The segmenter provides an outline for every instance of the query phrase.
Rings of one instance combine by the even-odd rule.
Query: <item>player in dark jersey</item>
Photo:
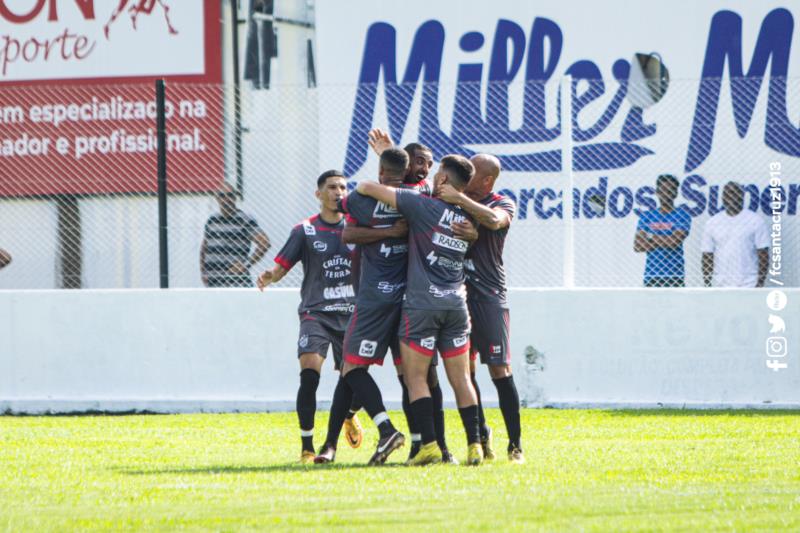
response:
[[[346,181],[341,172],[330,170],[318,177],[316,195],[321,205],[320,213],[305,220],[293,228],[286,243],[275,258],[276,267],[262,273],[256,282],[261,291],[268,285],[280,281],[299,260],[303,266],[303,279],[301,289],[301,302],[298,309],[300,320],[298,355],[301,369],[296,408],[300,425],[302,445],[301,462],[308,465],[314,462],[313,431],[316,406],[316,392],[319,382],[321,368],[330,346],[333,352],[335,368],[339,370],[342,364],[342,345],[345,328],[354,306],[357,278],[353,273],[354,247],[342,243],[341,236],[345,223],[343,215],[337,211],[337,203],[346,193]]]
[[[399,331],[404,377],[408,385],[413,418],[422,436],[422,445],[419,452],[408,464],[420,465],[441,461],[441,452],[436,442],[433,420],[433,408],[427,377],[432,358],[437,349],[442,356],[449,380],[453,387],[469,445],[468,463],[475,465],[482,463],[477,401],[469,372],[469,320],[466,303],[463,262],[469,243],[454,236],[452,224],[469,218],[465,212],[438,199],[425,196],[415,191],[395,189],[371,182],[360,182],[356,190],[397,209],[409,223],[409,253],[407,283]],[[443,158],[434,179],[434,195],[441,185],[449,183],[458,190],[463,190],[474,173],[472,164],[462,156],[450,155]]]
[[[339,201],[339,210],[345,214],[348,225],[358,224],[387,230],[387,238],[368,244],[361,245],[359,290],[354,311],[348,324],[344,339],[344,360],[362,365],[381,364],[390,346],[397,365],[400,357],[396,339],[396,332],[405,284],[408,245],[406,240],[407,228],[395,224],[403,218],[396,210],[369,197],[354,192]],[[318,464],[334,461],[340,431],[354,393],[344,378],[340,378],[335,391],[329,419],[328,432],[325,443],[315,460]],[[379,181],[388,186],[401,186],[408,164],[408,156],[403,150],[392,149],[384,151],[380,159]]]
[[[409,157],[409,165],[404,178],[404,184],[415,186],[417,190],[423,194],[431,195],[430,185],[426,181],[433,164],[433,154],[431,149],[419,143],[409,143],[404,148]],[[368,143],[379,157],[385,149],[393,148],[394,145],[388,133],[378,128],[370,130],[368,137]]]
[[[433,164],[432,150],[428,146],[412,142],[403,147],[409,157],[409,166],[404,179],[404,184],[430,197],[431,189],[427,179]],[[446,439],[443,397],[434,361],[429,370],[428,381],[434,408],[434,423],[437,442],[442,453],[442,461],[446,463],[458,463],[448,448]],[[402,376],[402,366],[397,366],[398,377],[402,390],[402,407],[408,423],[411,440],[409,461],[417,454],[421,446],[421,435],[417,429],[411,413],[408,389]],[[378,239],[382,230],[375,228],[353,227],[348,225],[344,234],[345,241],[360,244],[368,244]],[[383,130],[376,128],[370,130],[368,143],[379,157],[384,150],[394,147],[391,137]],[[457,237],[473,243],[477,238],[477,231],[470,222],[452,224]]]
[[[520,464],[525,462],[521,446],[520,405],[518,393],[512,376],[509,340],[509,314],[505,273],[502,256],[506,236],[515,213],[515,204],[509,199],[492,191],[500,172],[500,162],[496,157],[485,154],[477,154],[471,160],[477,172],[465,190],[461,192],[448,185],[442,186],[439,192],[440,198],[462,208],[476,219],[481,226],[477,242],[468,251],[465,262],[467,294],[467,301],[472,322],[471,345],[472,349],[471,376],[480,403],[480,395],[475,376],[475,355],[479,353],[481,362],[488,365],[490,375],[497,389],[501,409],[509,436],[508,457],[511,462]],[[482,406],[480,406],[481,437],[485,456],[493,458],[491,431],[486,424]]]

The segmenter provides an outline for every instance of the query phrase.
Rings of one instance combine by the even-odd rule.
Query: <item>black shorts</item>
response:
[[[300,314],[300,325],[298,343],[298,357],[304,353],[317,353],[323,357],[327,357],[329,346],[333,352],[335,369],[340,370],[342,362],[342,348],[347,315],[324,313],[305,312]]]
[[[482,363],[494,366],[500,366],[510,364],[511,360],[510,349],[510,317],[508,308],[496,303],[468,301],[468,307],[472,324],[471,339],[471,359],[475,360],[478,353]]]
[[[429,357],[433,357],[437,349],[444,359],[458,356],[469,352],[470,319],[466,309],[438,310],[424,310],[404,307],[398,334],[401,340],[414,351]]]
[[[401,361],[397,333],[401,310],[401,305],[397,303],[357,303],[354,312],[349,321],[344,338],[344,357],[347,362],[362,365],[382,365],[387,351],[391,348],[395,365],[399,365]]]

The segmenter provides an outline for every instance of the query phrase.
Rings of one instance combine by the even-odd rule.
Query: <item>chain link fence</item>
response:
[[[373,87],[337,86],[278,86],[268,90],[173,83],[166,84],[167,245],[170,287],[202,287],[204,282],[201,259],[208,221],[231,199],[250,221],[236,246],[256,255],[258,233],[267,235],[272,248],[249,269],[250,280],[267,267],[295,224],[318,211],[315,177],[326,168],[342,168],[354,182],[377,177],[377,158],[369,151],[364,133],[373,126],[388,129],[399,146],[416,140],[433,148],[435,160],[447,153],[494,153],[505,168],[495,188],[517,202],[517,217],[508,236],[504,257],[511,287],[640,287],[644,284],[702,286],[754,285],[763,274],[789,286],[800,286],[797,206],[800,195],[800,79],[674,80],[632,85],[622,80],[570,79],[537,84],[475,84]],[[156,88],[148,84],[0,88],[0,247],[12,260],[0,273],[0,289],[93,288],[144,288],[160,286]],[[302,274],[298,267],[279,285],[298,287]],[[368,110],[359,95],[373,96]],[[663,207],[674,196],[674,209]],[[372,111],[393,108],[387,115]]]

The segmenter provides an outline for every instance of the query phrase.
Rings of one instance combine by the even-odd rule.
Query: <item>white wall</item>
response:
[[[262,294],[254,290],[0,291],[0,411],[25,412],[144,409],[163,412],[292,409],[299,379],[295,353],[298,293],[293,289],[274,289]],[[800,290],[788,290],[789,306],[778,314],[786,320],[789,368],[777,373],[766,368],[765,344],[769,329],[765,290],[512,290],[512,347],[517,378],[523,400],[530,405],[665,405],[750,406],[800,405]],[[389,405],[396,406],[401,395],[391,366],[373,370]],[[318,396],[323,407],[331,396],[336,376],[327,362]],[[525,363],[525,352],[543,352],[543,372]],[[482,368],[482,390],[489,404],[497,397]]]

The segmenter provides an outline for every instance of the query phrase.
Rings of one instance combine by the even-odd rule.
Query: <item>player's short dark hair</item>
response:
[[[453,181],[453,186],[458,189],[463,189],[469,182],[475,173],[475,169],[472,163],[466,158],[460,155],[447,155],[441,159],[440,165],[448,174]]]
[[[346,179],[345,174],[341,171],[333,169],[323,172],[317,179],[317,185],[319,189],[324,185],[328,178],[333,177],[342,177]]]
[[[656,185],[659,186],[663,183],[667,182],[672,184],[676,190],[679,186],[679,182],[678,178],[671,174],[662,174],[657,177]]]
[[[404,177],[404,176],[409,165],[410,158],[406,151],[393,147],[385,150],[381,153],[380,160],[380,166],[394,176]]]
[[[433,152],[432,149],[426,146],[415,142],[413,142],[406,145],[404,149],[410,158],[413,158],[414,152],[418,150],[424,152],[430,153],[432,156]]]

